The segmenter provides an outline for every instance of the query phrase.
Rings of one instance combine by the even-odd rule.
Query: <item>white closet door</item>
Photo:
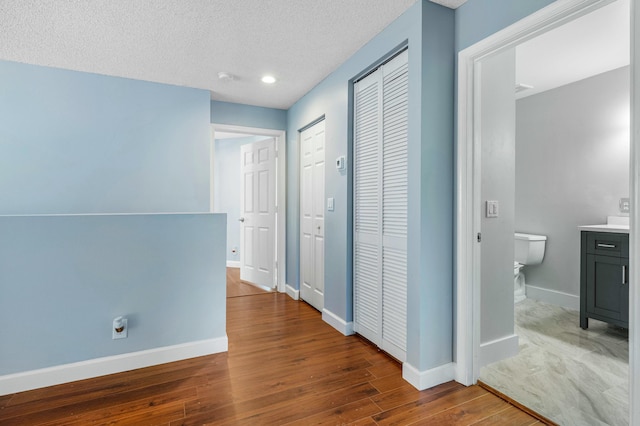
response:
[[[382,245],[383,249],[382,264],[382,289],[383,295],[382,318],[382,335],[383,343],[381,347],[396,357],[404,360],[406,352],[406,335],[407,325],[406,316],[407,294],[407,222],[408,186],[407,164],[408,138],[408,58],[406,50],[383,67],[383,128],[382,205]]]
[[[317,309],[322,311],[324,306],[324,204],[325,192],[324,188],[325,174],[325,123],[322,121],[301,132],[301,163],[300,208],[301,226],[300,257],[301,278],[300,297]]]
[[[380,118],[381,112],[380,104],[381,100],[379,70],[355,84],[354,115],[354,266],[354,330],[376,344],[380,344],[379,333],[381,322],[381,289],[379,284],[381,272],[380,227],[382,210],[380,196],[381,180],[380,171],[381,167],[380,136],[382,125]]]
[[[354,119],[354,265],[354,325],[356,331],[398,359],[404,360],[406,356],[407,254],[407,183],[408,77],[408,54],[405,50],[371,74],[355,84]]]

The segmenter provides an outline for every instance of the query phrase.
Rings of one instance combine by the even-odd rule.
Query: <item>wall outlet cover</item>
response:
[[[630,199],[628,198],[621,198],[619,202],[619,211],[622,213],[630,213]]]
[[[116,321],[115,319],[112,325],[112,339],[120,339],[127,338],[128,336],[128,319],[126,318],[122,318],[120,323],[123,328],[124,329],[120,332],[116,331]]]

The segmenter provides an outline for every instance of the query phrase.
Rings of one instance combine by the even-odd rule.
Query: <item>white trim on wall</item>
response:
[[[240,261],[235,261],[227,260],[226,263],[226,267],[229,268],[240,268],[241,264]]]
[[[286,294],[290,296],[293,300],[299,300],[299,291],[289,284],[286,284]]]
[[[517,355],[519,351],[519,339],[517,335],[513,334],[512,335],[481,344],[478,357],[478,364],[480,368],[503,359]]]
[[[480,146],[479,119],[475,116],[479,103],[479,73],[480,61],[485,57],[516,45],[610,3],[615,0],[559,0],[460,52],[458,62],[457,184],[456,191],[457,212],[456,223],[457,230],[456,249],[456,334],[455,338],[456,356],[456,380],[466,385],[475,383],[479,375],[480,332],[480,275],[477,236],[480,231],[479,221],[481,206],[479,194],[479,152]],[[632,86],[631,196],[630,270],[632,282],[640,282],[640,265],[637,261],[640,246],[636,224],[640,224],[640,177],[638,170],[640,163],[640,151],[637,146],[640,139],[640,120],[636,120],[637,114],[634,106],[640,99],[636,83],[640,75],[634,64],[636,48],[634,19],[640,16],[637,6],[639,0],[632,0],[632,53],[631,58]],[[640,390],[640,375],[634,373],[640,362],[639,345],[640,333],[635,325],[640,324],[640,311],[635,307],[640,306],[640,295],[635,286],[630,286],[630,395],[631,399],[630,425],[640,421],[640,405],[634,402]]]
[[[228,340],[226,336],[217,338],[164,347],[89,360],[19,373],[0,376],[0,395],[5,395],[70,382],[112,374],[201,356],[224,352],[228,351]]]
[[[413,386],[417,389],[421,391],[452,380],[454,378],[455,370],[455,363],[450,363],[425,371],[420,371],[405,361],[402,366],[402,377]]]
[[[222,132],[238,133],[262,136],[268,136],[276,138],[277,172],[276,185],[277,189],[276,206],[276,224],[277,228],[276,245],[276,263],[275,268],[277,287],[277,291],[282,293],[287,292],[285,280],[286,270],[286,132],[282,130],[266,129],[250,127],[212,123],[211,163],[210,192],[211,201],[210,205],[212,209],[214,204],[213,163],[215,156],[215,131]]]
[[[332,312],[325,308],[322,312],[322,320],[337,330],[341,333],[346,336],[354,334],[354,326],[353,322],[347,322]]]
[[[580,311],[580,297],[578,296],[550,289],[530,285],[526,285],[526,297],[529,298],[576,311]]]

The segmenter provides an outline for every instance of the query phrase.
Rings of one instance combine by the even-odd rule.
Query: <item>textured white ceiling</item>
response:
[[[276,108],[288,108],[418,0],[90,0],[0,0],[0,59],[199,88],[211,90],[213,99]],[[279,80],[274,86],[266,86],[258,81],[264,73],[273,73]],[[222,81],[216,76],[222,70],[235,76],[234,81]],[[433,0],[454,8],[461,1]]]

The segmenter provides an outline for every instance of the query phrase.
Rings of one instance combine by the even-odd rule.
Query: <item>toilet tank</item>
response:
[[[542,262],[544,255],[547,237],[542,235],[538,235],[519,233],[515,233],[515,254],[514,259],[515,261],[524,265],[534,265],[539,264]]]

